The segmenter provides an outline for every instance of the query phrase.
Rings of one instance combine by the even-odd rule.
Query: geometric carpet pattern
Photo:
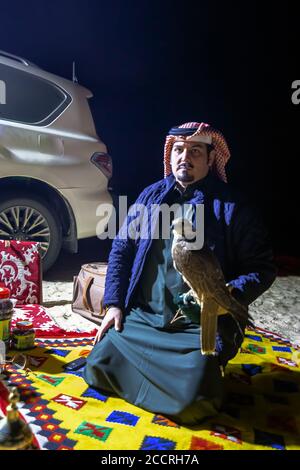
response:
[[[226,397],[222,413],[195,426],[181,426],[160,415],[155,415],[130,404],[119,398],[107,396],[89,387],[82,378],[82,370],[64,372],[61,366],[79,357],[88,355],[92,347],[92,338],[56,339],[41,339],[36,341],[36,347],[28,352],[31,372],[27,373],[11,368],[7,384],[17,386],[22,400],[20,411],[33,430],[40,449],[57,450],[201,450],[300,450],[300,351],[278,335],[261,330],[248,329],[240,353],[227,365],[225,373]]]

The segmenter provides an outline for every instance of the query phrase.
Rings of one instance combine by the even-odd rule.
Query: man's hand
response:
[[[104,317],[100,327],[95,337],[93,345],[94,345],[102,339],[102,337],[107,330],[114,324],[116,331],[120,331],[121,329],[122,321],[122,317],[123,315],[121,309],[117,307],[110,307],[107,311]]]

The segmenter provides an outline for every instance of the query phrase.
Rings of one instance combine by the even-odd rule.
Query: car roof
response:
[[[77,83],[67,79],[51,73],[41,68],[35,64],[22,57],[0,50],[0,63],[16,68],[40,77],[53,82],[58,85],[66,91],[72,93],[75,87],[77,92],[79,91],[83,93],[86,98],[90,98],[93,96],[92,92],[88,89]]]

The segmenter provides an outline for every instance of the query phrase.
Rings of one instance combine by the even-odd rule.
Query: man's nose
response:
[[[190,149],[186,148],[184,148],[181,154],[181,159],[185,159],[184,160],[188,158],[190,155]]]

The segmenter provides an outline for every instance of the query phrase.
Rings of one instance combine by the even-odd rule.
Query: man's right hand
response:
[[[102,337],[107,330],[113,325],[115,326],[116,331],[120,331],[121,330],[123,314],[121,309],[113,306],[109,308],[108,309],[104,317],[100,327],[95,337],[93,345],[94,345],[102,339]]]

